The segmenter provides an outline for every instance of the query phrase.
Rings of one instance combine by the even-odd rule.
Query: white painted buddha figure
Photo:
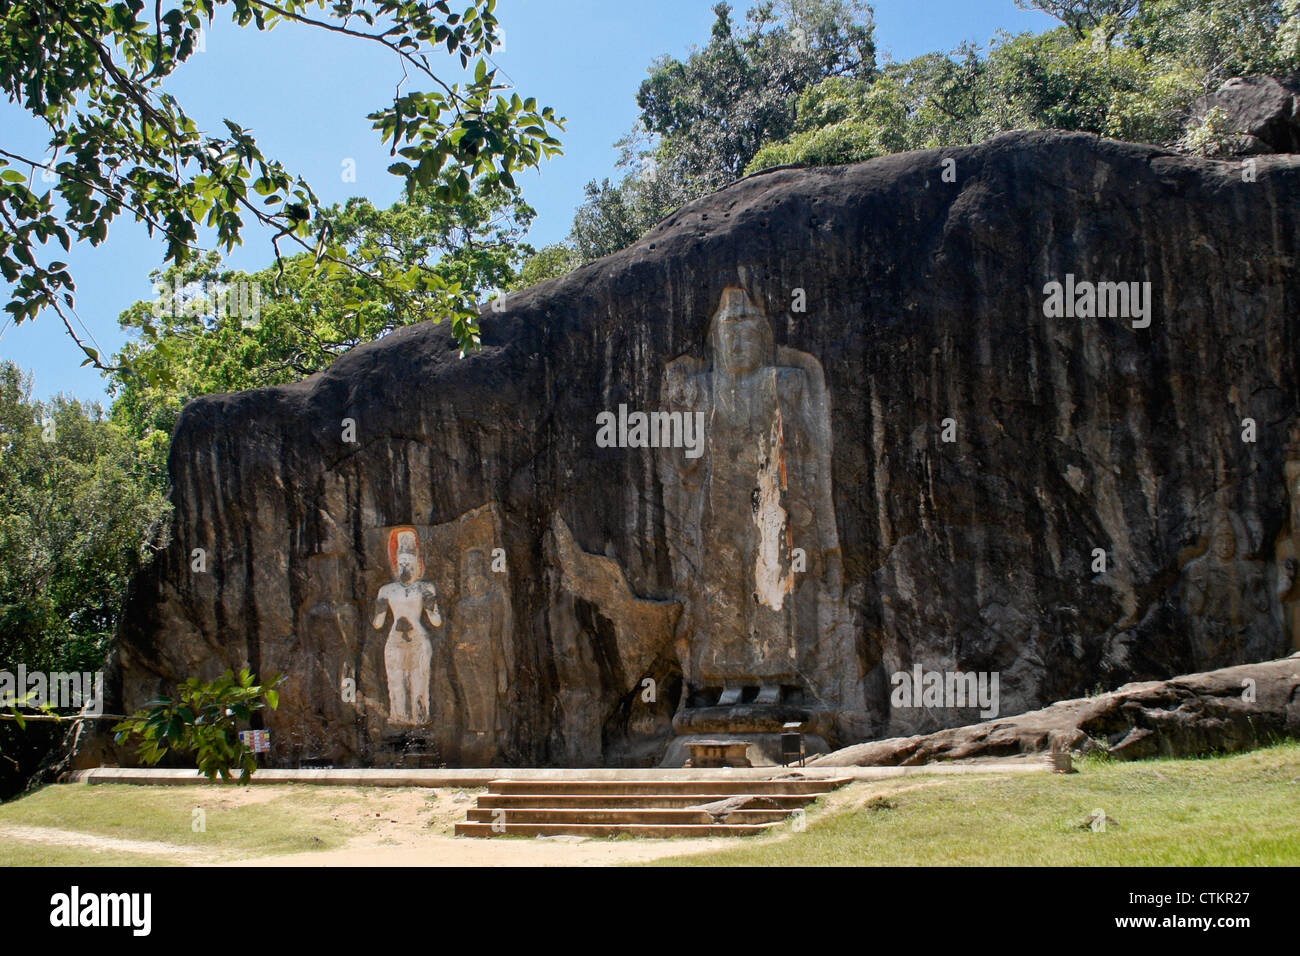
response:
[[[392,723],[416,725],[429,722],[429,695],[432,655],[432,629],[440,627],[443,622],[436,601],[436,587],[423,579],[424,569],[415,528],[395,528],[389,535],[389,563],[395,580],[379,588],[372,626],[379,630],[391,619],[384,654],[390,702],[389,719]]]

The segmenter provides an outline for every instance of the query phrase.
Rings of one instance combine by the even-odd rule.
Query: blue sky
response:
[[[206,38],[206,47],[174,75],[168,86],[203,129],[216,130],[227,117],[252,130],[264,152],[307,179],[324,203],[340,202],[355,194],[388,205],[399,195],[399,180],[385,171],[391,160],[364,116],[389,101],[402,72],[382,47],[290,24],[263,34],[219,19]],[[505,50],[492,57],[525,96],[533,96],[569,119],[563,139],[565,152],[522,180],[526,199],[539,211],[528,240],[538,247],[565,237],[587,181],[615,175],[616,142],[636,121],[635,93],[653,58],[667,52],[680,57],[708,40],[713,0],[656,0],[651,4],[610,0],[500,0],[497,12],[505,31]],[[161,264],[163,244],[123,217],[112,226],[107,242],[99,247],[74,246],[70,255],[46,255],[69,261],[77,284],[76,311],[104,352],[111,355],[125,341],[116,317],[133,302],[153,298],[147,275]],[[1043,14],[1019,9],[1012,0],[875,0],[878,51],[901,60],[968,40],[984,44],[998,31],[1046,30],[1057,23]],[[82,356],[53,313],[16,326],[9,324],[0,337],[0,355],[35,373],[37,398],[64,392],[85,399],[105,399],[105,381],[99,372],[78,366]],[[37,122],[11,104],[0,102],[0,145],[26,156],[44,155],[45,139]],[[261,269],[272,259],[269,243],[252,230],[227,261],[237,268]],[[356,182],[343,182],[344,161],[355,160]],[[737,21],[751,0],[734,0]]]

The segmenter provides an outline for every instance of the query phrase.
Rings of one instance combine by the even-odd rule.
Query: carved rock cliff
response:
[[[1003,716],[1123,683],[1278,657],[1297,640],[1300,451],[1291,434],[1300,414],[1300,156],[1210,162],[1075,133],[1007,134],[976,147],[895,155],[852,166],[764,172],[682,208],[631,248],[506,298],[502,312],[484,311],[482,351],[461,360],[445,325],[414,325],[350,352],[324,372],[295,385],[200,398],[186,406],[171,444],[173,542],[133,584],[111,681],[114,706],[135,708],[179,679],[241,666],[289,675],[272,729],[272,763],[391,764],[413,749],[451,764],[655,764],[684,734],[773,731],[792,716],[833,747],[978,721],[977,707],[892,705],[893,675],[913,670],[998,673]]]

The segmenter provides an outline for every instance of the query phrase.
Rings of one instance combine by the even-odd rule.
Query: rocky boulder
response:
[[[1268,153],[1300,153],[1300,78],[1282,78],[1270,76],[1233,77],[1214,92],[1198,100],[1193,111],[1194,119],[1201,122],[1215,109],[1219,110],[1234,138],[1230,150],[1237,155]]]
[[[1024,712],[1101,687],[1278,657],[1300,634],[1300,432],[1300,157],[1262,156],[1250,169],[1081,134],[1011,133],[974,147],[889,156],[858,165],[761,173],[680,209],[629,249],[513,295],[483,315],[483,350],[462,360],[445,325],[414,325],[348,353],[327,370],[295,385],[199,398],[184,408],[171,447],[173,542],[132,585],[110,683],[111,706],[133,709],[182,678],[241,666],[288,675],[279,710],[269,715],[271,763],[393,764],[412,752],[452,764],[651,765],[677,740],[738,730],[766,740],[791,721],[835,747],[979,721],[980,703],[954,697],[895,704],[899,674],[964,672],[999,681],[1000,714]]]
[[[1172,680],[1134,683],[1095,697],[1057,702],[1050,707],[1001,720],[989,721],[925,735],[861,743],[808,761],[814,766],[880,766],[917,765],[943,761],[994,759],[1069,751],[1086,753],[1099,750],[1119,759],[1199,756],[1252,749],[1286,738],[1300,738],[1300,653],[1285,659],[1183,676]]]

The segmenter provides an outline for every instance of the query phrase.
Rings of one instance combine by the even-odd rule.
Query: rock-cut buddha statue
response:
[[[842,572],[831,485],[830,403],[820,362],[807,353],[775,345],[769,321],[742,287],[725,288],[708,329],[709,359],[684,356],[667,364],[662,393],[669,411],[704,412],[704,454],[692,459],[676,448],[660,453],[666,529],[676,591],[685,604],[676,640],[688,689],[718,688],[724,691],[759,687],[759,700],[776,701],[782,685],[805,685],[800,675],[816,662],[820,610],[842,599]]]

